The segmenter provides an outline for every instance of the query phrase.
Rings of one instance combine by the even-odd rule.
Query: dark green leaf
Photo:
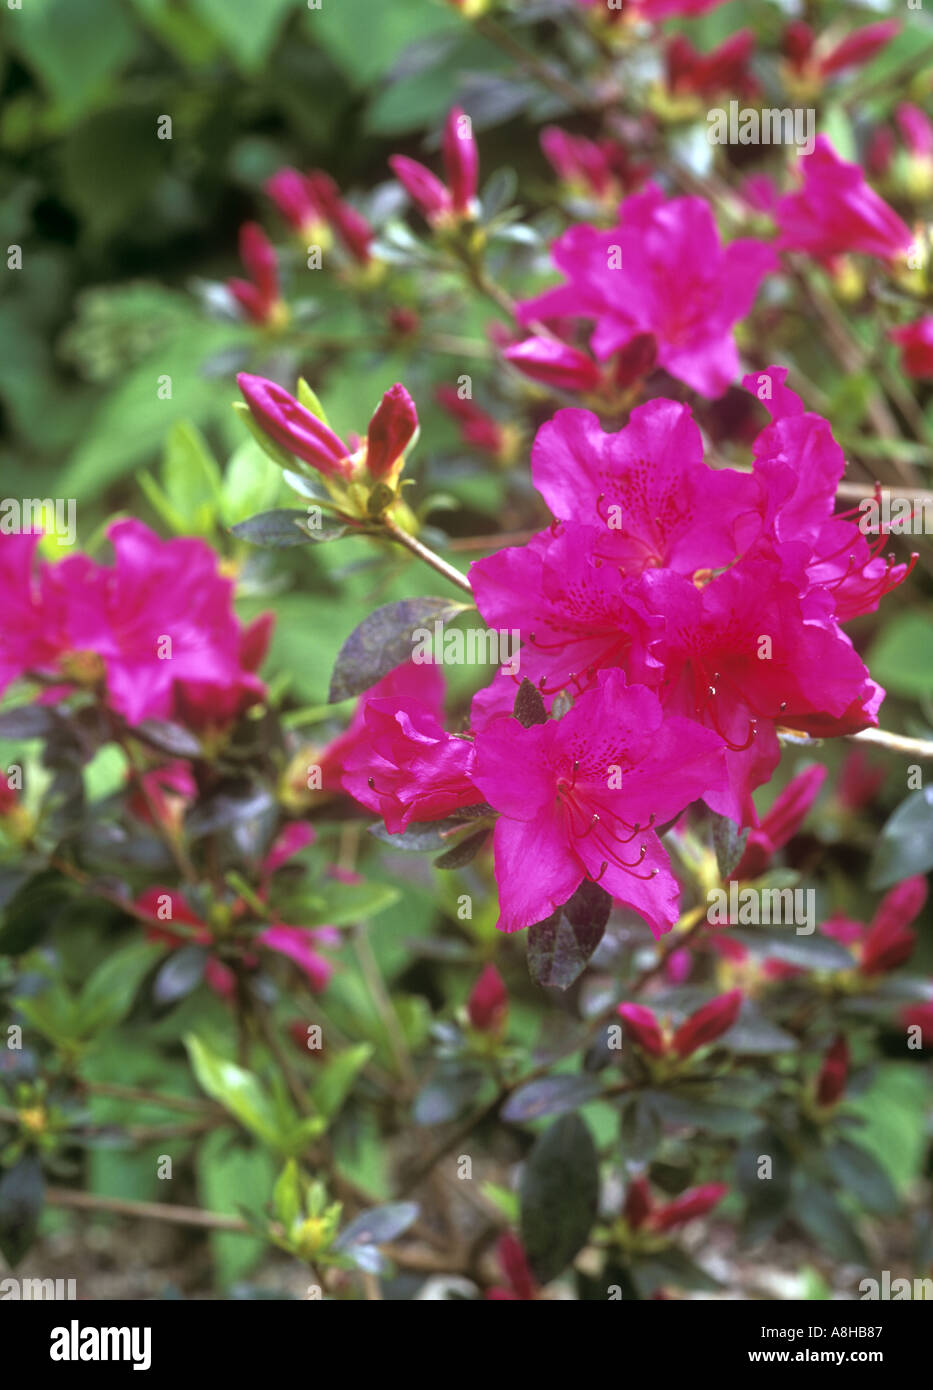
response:
[[[740,830],[734,822],[726,817],[712,812],[712,837],[721,880],[727,880],[741,860],[748,839],[749,829]]]
[[[485,1079],[484,1074],[478,1070],[465,1069],[456,1064],[447,1067],[441,1066],[436,1074],[418,1093],[415,1099],[413,1112],[415,1123],[420,1126],[429,1126],[447,1123],[458,1118],[465,1113],[481,1088]]]
[[[873,889],[883,890],[913,875],[924,874],[933,869],[933,785],[910,793],[894,812],[885,825],[877,842],[869,873],[869,884]]]
[[[794,1215],[803,1227],[827,1253],[836,1259],[865,1265],[867,1253],[857,1230],[830,1190],[820,1184],[807,1171],[799,1171],[796,1176],[794,1186]]]
[[[468,835],[434,860],[434,867],[441,869],[450,870],[462,867],[471,862],[483,847],[489,835],[488,827],[475,833]]]
[[[387,604],[375,610],[347,638],[337,656],[330,685],[329,702],[334,703],[368,690],[392,669],[412,657],[417,645],[415,634],[419,629],[433,630],[434,622],[446,622],[465,610],[469,605],[445,598],[435,597],[420,597]]]
[[[152,992],[155,1002],[162,1005],[173,1003],[191,993],[202,981],[209,953],[204,946],[189,945],[172,952],[156,975]]]
[[[528,938],[528,960],[531,976],[540,985],[567,989],[578,977],[587,964],[602,939],[611,909],[611,896],[590,880],[584,880],[569,901],[544,921],[530,926]]]
[[[543,724],[547,722],[547,714],[541,693],[533,683],[527,678],[523,678],[515,698],[513,710],[514,716],[521,724],[526,729],[538,724]]]
[[[836,1141],[827,1153],[827,1161],[832,1172],[842,1188],[852,1194],[867,1210],[884,1215],[891,1215],[897,1212],[900,1206],[897,1195],[886,1171],[868,1151],[844,1139]]]
[[[355,1246],[376,1246],[390,1242],[405,1232],[417,1218],[420,1210],[418,1204],[413,1202],[396,1202],[375,1207],[361,1214],[342,1231],[334,1243],[335,1249],[348,1252]]]
[[[533,1081],[514,1092],[502,1108],[501,1117],[508,1122],[519,1123],[549,1115],[558,1115],[574,1111],[600,1094],[602,1090],[600,1082],[592,1077],[561,1074]]]
[[[0,1250],[10,1267],[15,1267],[28,1251],[35,1240],[44,1199],[45,1186],[40,1162],[35,1155],[28,1154],[19,1159],[0,1179]]]
[[[595,1146],[586,1124],[577,1115],[564,1115],[538,1138],[525,1163],[520,1186],[521,1238],[532,1270],[542,1283],[550,1281],[569,1265],[587,1241],[597,1215],[599,1188],[598,1161]]]
[[[261,513],[230,527],[231,533],[240,539],[260,547],[278,549],[307,544],[312,542],[336,539],[345,534],[346,527],[330,518],[321,518],[321,526],[312,530],[308,527],[308,513],[304,509],[280,508]]]
[[[169,721],[150,719],[142,722],[134,727],[134,735],[152,747],[173,757],[182,758],[196,758],[202,755],[204,749],[199,739],[187,729]]]

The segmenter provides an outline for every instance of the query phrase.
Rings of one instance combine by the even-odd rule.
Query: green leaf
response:
[[[282,914],[286,920],[300,919],[301,926],[331,925],[341,927],[365,920],[392,906],[400,897],[400,890],[387,883],[371,882],[345,884],[335,880],[325,880],[316,883],[310,892],[288,900]]]
[[[303,1210],[302,1189],[298,1166],[294,1159],[289,1159],[276,1182],[273,1192],[273,1208],[276,1216],[288,1232]]]
[[[655,1254],[640,1256],[632,1263],[632,1275],[642,1299],[650,1298],[656,1290],[669,1287],[712,1292],[721,1287],[718,1282],[703,1270],[683,1250],[673,1247],[668,1250]]]
[[[225,470],[222,486],[221,517],[224,524],[230,527],[240,519],[269,509],[279,496],[281,479],[278,474],[269,469],[265,454],[250,440],[239,446],[232,455]]]
[[[244,1215],[243,1208],[252,1216],[261,1218],[273,1187],[276,1166],[271,1156],[261,1148],[232,1142],[229,1132],[213,1131],[198,1148],[196,1167],[199,1198],[206,1209],[223,1214]],[[268,1249],[268,1243],[257,1235],[234,1232],[211,1231],[209,1243],[218,1285],[227,1288],[250,1273]]]
[[[580,975],[602,939],[612,906],[611,896],[597,884],[589,880],[583,880],[569,901],[544,921],[530,926],[528,938],[528,960],[531,976],[539,985],[567,989]]]
[[[59,105],[60,116],[72,119],[90,106],[97,95],[105,89],[108,81],[131,57],[136,46],[136,33],[118,0],[83,0],[79,6],[71,0],[25,0],[20,10],[6,12],[6,42],[13,44],[28,65],[37,72],[44,86]]]
[[[81,1037],[88,1038],[118,1023],[129,1011],[142,980],[156,961],[164,954],[164,948],[154,943],[143,941],[134,943],[109,957],[93,973],[85,984],[77,1001],[76,1010],[77,1025]]]
[[[449,818],[437,821],[412,824],[402,832],[392,833],[380,822],[368,827],[369,833],[392,848],[401,851],[415,853],[434,852],[445,848],[449,841],[445,837],[446,832],[462,828],[466,823]]]
[[[200,431],[188,421],[180,421],[173,426],[167,438],[161,473],[161,480],[170,504],[185,521],[185,534],[210,535],[221,506],[221,476],[219,468]]]
[[[872,647],[870,659],[873,677],[895,694],[918,699],[929,697],[933,692],[933,618],[920,612],[908,611],[896,615],[884,625],[877,640]]]
[[[542,1283],[548,1283],[569,1265],[587,1241],[597,1215],[599,1188],[598,1161],[595,1146],[586,1124],[577,1115],[565,1115],[556,1121],[538,1138],[525,1163],[520,1186],[521,1216],[521,1238],[532,1270]]]
[[[264,0],[258,5],[252,0],[188,0],[191,6],[199,17],[211,28],[242,71],[252,74],[258,72],[268,58],[277,40],[287,14],[296,9],[296,0]]]
[[[458,31],[461,23],[456,13],[425,0],[392,0],[391,4],[373,4],[371,0],[340,0],[336,5],[324,0],[321,7],[308,13],[306,23],[308,31],[327,51],[351,83],[363,89],[389,70],[416,38],[422,41],[430,36]]]
[[[349,635],[338,653],[331,680],[329,700],[334,703],[369,689],[391,670],[412,657],[417,645],[415,634],[419,629],[433,629],[433,623],[449,621],[468,608],[469,604],[438,597],[420,597],[387,604],[375,610]]]
[[[280,1114],[255,1075],[213,1052],[204,1041],[189,1033],[184,1040],[196,1078],[203,1090],[226,1109],[247,1129],[264,1143],[280,1152],[288,1152],[287,1138],[283,1131]]]
[[[374,1048],[369,1043],[362,1043],[349,1048],[326,1061],[321,1068],[312,1091],[312,1101],[315,1109],[329,1121],[334,1117],[350,1093],[357,1076],[373,1055]]]
[[[45,1185],[40,1162],[35,1155],[29,1154],[22,1157],[0,1177],[0,1250],[9,1266],[14,1268],[29,1250],[36,1239],[45,1193]]]
[[[910,793],[889,818],[877,840],[869,871],[869,886],[876,890],[886,889],[910,876],[927,873],[933,866],[933,785]]]
[[[572,1112],[601,1094],[602,1086],[595,1078],[569,1074],[559,1074],[533,1081],[514,1092],[500,1111],[502,1119],[514,1123],[520,1123],[550,1115],[557,1115]]]
[[[65,907],[75,898],[74,890],[71,884],[55,871],[50,870],[35,875],[16,891],[7,903],[0,918],[0,953],[12,956],[18,955],[32,948],[62,918]]]
[[[439,1066],[437,1073],[421,1089],[416,1096],[413,1109],[413,1117],[416,1125],[426,1127],[447,1123],[464,1115],[483,1086],[486,1079],[485,1074],[477,1068],[464,1068],[458,1062]]]

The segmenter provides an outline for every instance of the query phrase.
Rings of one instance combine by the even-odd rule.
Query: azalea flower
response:
[[[512,932],[546,919],[571,897],[584,878],[596,881],[615,898],[640,914],[658,937],[676,922],[678,887],[656,830],[723,777],[721,739],[689,720],[665,717],[656,696],[644,686],[627,686],[621,670],[601,671],[597,688],[581,696],[563,717],[525,728],[512,716],[493,717],[477,735],[472,781],[499,814],[494,833],[495,872],[499,891],[500,929]]]
[[[484,800],[471,780],[474,752],[472,741],[445,732],[436,709],[422,699],[394,694],[366,698],[363,710],[363,729],[365,733],[343,757],[342,787],[357,801],[383,816],[389,833],[402,832],[410,823],[434,820]]]
[[[762,242],[745,238],[723,247],[709,205],[698,196],[666,200],[658,185],[652,183],[620,204],[620,226],[607,230],[585,225],[573,226],[552,244],[552,258],[569,282],[520,305],[518,318],[525,323],[562,316],[595,320],[590,346],[598,360],[605,361],[639,334],[650,333],[657,341],[657,362],[673,376],[710,398],[721,394],[738,373],[738,358],[732,334],[734,324],[749,312],[763,276],[778,267],[773,251]]]
[[[328,174],[320,170],[312,170],[306,178],[307,191],[312,202],[320,211],[339,239],[344,249],[355,262],[364,267],[370,264],[373,232],[366,218],[342,198],[335,182]]]
[[[779,249],[808,252],[830,268],[838,256],[857,251],[889,262],[908,250],[913,240],[910,230],[901,219],[867,183],[860,166],[842,161],[826,135],[818,135],[812,153],[800,156],[798,166],[804,183],[800,191],[789,193],[779,199],[775,212],[780,231]]]
[[[560,179],[574,190],[580,190],[604,201],[635,191],[645,180],[651,169],[647,163],[634,161],[628,149],[617,141],[604,139],[596,141],[568,133],[555,125],[543,128],[540,137],[541,149]]]
[[[711,98],[723,91],[746,97],[754,95],[759,87],[748,67],[755,44],[755,36],[751,30],[743,29],[730,37],[720,46],[705,54],[699,53],[684,35],[678,34],[668,41],[665,55],[667,88],[674,95],[694,95]]]
[[[241,693],[245,682],[257,698],[264,688],[240,664],[242,633],[232,607],[233,583],[219,574],[217,555],[201,540],[178,537],[164,542],[139,520],[129,519],[113,522],[106,531],[114,550],[114,566],[97,564],[81,553],[32,569],[36,537],[0,536],[0,596],[10,617],[0,640],[0,679],[3,683],[30,672],[61,682],[61,694],[78,687],[100,690],[109,706],[132,725],[149,718],[169,719],[175,714],[179,683]],[[11,631],[15,614],[23,620],[23,630]]]

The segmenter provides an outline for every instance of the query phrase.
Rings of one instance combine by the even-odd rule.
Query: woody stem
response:
[[[418,540],[398,526],[386,516],[383,520],[384,530],[391,538],[414,554],[453,584],[472,597],[472,587],[465,576]]]

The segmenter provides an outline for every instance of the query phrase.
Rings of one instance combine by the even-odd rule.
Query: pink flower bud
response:
[[[767,869],[773,855],[790,841],[800,828],[819,792],[827,774],[824,767],[816,765],[797,775],[776,799],[769,812],[763,817],[760,826],[751,830],[741,860],[731,876],[736,879],[755,878]]]
[[[478,152],[470,121],[461,108],[455,107],[450,110],[444,129],[442,150],[447,182],[454,211],[461,214],[468,212],[476,195],[478,176]]]
[[[347,447],[330,429],[286,391],[276,383],[257,376],[242,373],[237,376],[238,384],[253,417],[259,427],[271,440],[327,476],[349,479],[353,473]]]
[[[536,1281],[528,1265],[524,1250],[519,1240],[511,1232],[506,1232],[500,1238],[497,1248],[498,1257],[510,1287],[506,1288],[499,1287],[488,1290],[486,1296],[488,1300],[503,1301],[532,1301],[536,1299],[539,1289]]]
[[[651,1224],[653,1228],[659,1231],[671,1230],[709,1212],[721,1201],[728,1191],[728,1185],[719,1183],[711,1183],[688,1190],[675,1200],[657,1209],[652,1216]]]
[[[680,1058],[685,1058],[722,1035],[735,1023],[742,1005],[742,994],[740,990],[734,990],[712,1000],[689,1017],[676,1032],[672,1041],[672,1049]]]
[[[467,1004],[468,1016],[473,1027],[482,1032],[497,1033],[504,1027],[508,1008],[508,997],[506,988],[501,976],[493,964],[487,963],[470,993]]]
[[[813,47],[814,37],[811,27],[805,22],[801,20],[794,20],[787,25],[782,36],[782,49],[795,71],[800,72],[804,69]]]
[[[896,108],[895,117],[906,146],[910,153],[918,158],[929,159],[933,154],[933,126],[924,111],[913,103],[903,102]]]
[[[599,383],[600,373],[596,364],[584,353],[556,339],[541,337],[532,337],[506,349],[503,356],[523,373],[533,380],[567,391],[592,391]]]
[[[307,233],[320,216],[320,212],[312,196],[307,179],[293,168],[284,168],[269,178],[264,185],[265,191],[285,219],[301,234]]]
[[[433,225],[450,214],[452,209],[451,197],[447,188],[432,172],[419,162],[402,155],[393,155],[389,160],[390,167],[428,222]]]
[[[633,1003],[626,1003],[618,1005],[618,1013],[625,1031],[629,1038],[644,1051],[653,1056],[662,1056],[666,1050],[661,1028],[653,1012],[644,1006]]]
[[[827,76],[842,70],[847,67],[866,63],[900,31],[900,21],[896,20],[883,21],[865,26],[851,33],[820,62],[819,68],[822,75]]]
[[[260,323],[267,322],[280,298],[276,254],[263,229],[257,223],[247,223],[242,226],[239,236],[239,251],[241,260],[252,280],[232,279],[228,282],[228,288],[251,320]]]
[[[903,881],[886,894],[876,912],[862,947],[860,963],[861,973],[869,975],[886,973],[899,967],[912,955],[916,942],[916,935],[909,926],[923,908],[927,894],[926,878],[918,875]]]
[[[418,419],[414,402],[403,385],[396,383],[384,395],[369,423],[367,439],[366,467],[372,479],[386,479],[400,459],[418,427]]]
[[[816,1091],[818,1103],[822,1106],[835,1105],[844,1093],[849,1072],[850,1060],[850,1053],[847,1041],[844,1035],[838,1035],[826,1054],[817,1079]]]
[[[320,209],[322,214],[338,236],[346,251],[361,265],[367,265],[371,259],[370,246],[373,236],[372,229],[366,219],[352,207],[340,198],[337,186],[332,178],[323,171],[315,170],[308,175],[306,182],[311,197]]]

